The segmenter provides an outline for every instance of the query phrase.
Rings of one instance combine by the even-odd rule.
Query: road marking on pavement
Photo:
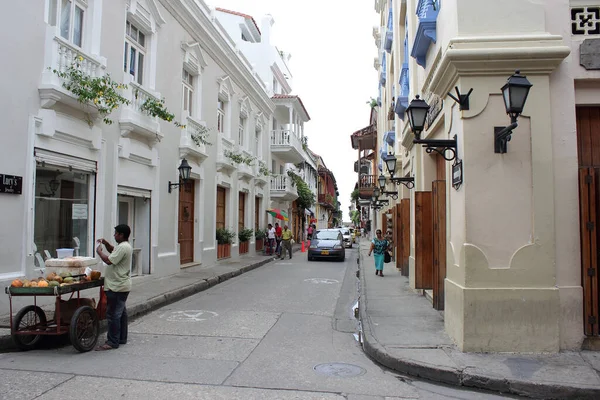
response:
[[[332,284],[339,283],[339,281],[334,279],[318,278],[309,278],[311,279],[306,279],[303,281],[317,284]]]
[[[173,311],[169,313],[162,314],[159,318],[166,318],[167,321],[172,322],[197,322],[204,321],[211,318],[217,317],[218,313],[210,311],[202,310],[186,310],[184,311]]]

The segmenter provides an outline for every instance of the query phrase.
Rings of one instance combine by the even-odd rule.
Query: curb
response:
[[[385,347],[380,344],[374,335],[370,320],[367,313],[367,304],[365,284],[365,273],[359,272],[360,285],[359,316],[362,329],[363,349],[368,356],[385,367],[404,374],[421,378],[440,383],[517,395],[541,399],[561,399],[570,398],[594,400],[600,398],[600,388],[594,388],[577,386],[540,383],[515,379],[509,379],[469,372],[468,367],[463,370],[431,365],[413,360],[403,359],[393,356],[386,351]],[[359,252],[359,271],[363,268],[363,255]]]
[[[130,322],[158,309],[203,291],[218,284],[226,281],[232,278],[251,271],[275,260],[274,258],[267,258],[253,264],[246,265],[237,270],[227,272],[217,276],[199,281],[150,298],[146,301],[142,303],[133,305],[127,308],[128,318]],[[5,352],[20,351],[15,345],[10,335],[0,336],[0,353]],[[106,332],[107,326],[105,319],[100,322],[100,334]]]

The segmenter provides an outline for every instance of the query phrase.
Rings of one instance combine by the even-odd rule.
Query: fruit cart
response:
[[[80,297],[80,291],[100,287],[100,293],[102,294],[104,282],[103,276],[101,279],[50,287],[6,287],[5,291],[9,298],[11,318],[13,314],[13,297],[33,296],[33,304],[26,306],[17,312],[10,322],[11,335],[16,345],[23,350],[31,350],[36,346],[43,336],[54,336],[68,334],[72,344],[79,352],[86,352],[95,348],[99,335],[99,321],[104,318],[91,304],[92,300]],[[37,296],[55,296],[55,312],[52,320],[48,320],[44,311],[37,304]],[[71,305],[72,316],[66,319],[64,314],[70,314],[66,309],[66,305]],[[68,297],[66,301],[62,299],[63,296]]]

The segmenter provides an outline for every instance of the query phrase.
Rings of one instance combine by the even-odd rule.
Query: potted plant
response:
[[[264,240],[267,235],[267,234],[266,230],[258,229],[255,233],[255,240],[256,238],[255,245],[255,250],[258,252],[263,250],[264,246]]]
[[[217,259],[227,258],[231,256],[231,245],[232,241],[235,236],[235,233],[231,231],[226,228],[216,228],[217,252]]]
[[[239,253],[242,254],[248,253],[249,249],[249,241],[254,233],[252,229],[246,228],[242,228],[238,233],[238,239],[240,240]]]

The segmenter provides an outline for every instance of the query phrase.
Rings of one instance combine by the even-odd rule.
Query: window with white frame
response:
[[[247,119],[242,116],[241,115],[239,120],[238,137],[238,142],[240,147],[243,147],[245,144],[246,121],[246,120]]]
[[[225,133],[225,102],[220,99],[218,100],[217,117],[217,131],[220,133]]]
[[[135,25],[128,21],[126,22],[126,33],[124,53],[124,71],[129,73],[134,81],[141,85],[143,84],[144,64],[146,52],[146,35],[142,32]]]
[[[193,100],[195,77],[187,71],[188,70],[183,69],[182,76],[182,96],[183,96],[182,100],[183,110],[188,112],[188,115],[193,116]]]
[[[255,142],[254,155],[259,158],[261,158],[262,154],[261,143],[261,133],[260,129],[256,129],[255,134]]]
[[[49,24],[53,26],[58,26],[60,36],[78,47],[83,47],[84,29],[84,19],[87,9],[87,0],[51,0],[48,2],[49,10],[48,8]]]

